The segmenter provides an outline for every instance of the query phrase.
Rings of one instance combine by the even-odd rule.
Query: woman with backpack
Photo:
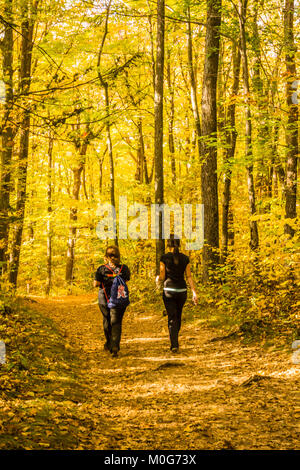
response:
[[[168,325],[170,340],[170,348],[172,352],[176,353],[179,348],[178,337],[181,325],[182,310],[187,298],[187,289],[186,278],[192,291],[193,301],[197,305],[197,295],[194,282],[191,273],[189,257],[179,251],[180,244],[180,240],[171,235],[167,243],[169,251],[161,257],[160,264],[160,273],[156,278],[157,287],[164,281],[163,294],[163,299],[168,317]]]
[[[104,349],[111,352],[112,356],[116,357],[120,349],[120,343],[123,317],[126,309],[129,304],[129,294],[126,282],[130,280],[130,271],[128,267],[120,262],[120,252],[118,246],[109,246],[106,250],[104,257],[106,264],[99,266],[95,274],[94,287],[99,287],[98,300],[99,307],[103,317],[103,325],[106,341],[104,345]]]

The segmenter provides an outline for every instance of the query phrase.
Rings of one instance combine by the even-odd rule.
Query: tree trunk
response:
[[[267,89],[264,89],[264,83],[261,74],[261,43],[259,34],[258,23],[259,7],[264,8],[264,1],[255,0],[254,5],[253,32],[252,45],[254,53],[253,78],[252,81],[258,108],[258,121],[257,142],[258,146],[257,165],[256,188],[258,198],[262,200],[269,195],[270,187],[270,179],[272,152],[271,154],[272,144],[270,140],[271,134],[269,121],[270,117],[268,100],[269,94]]]
[[[22,9],[22,20],[21,31],[22,35],[21,42],[20,84],[19,91],[24,100],[24,108],[21,119],[20,142],[18,161],[17,194],[16,213],[18,220],[14,228],[13,235],[12,250],[10,256],[10,268],[9,279],[11,284],[15,287],[17,286],[17,281],[24,220],[26,200],[27,178],[27,172],[29,149],[30,119],[30,106],[26,101],[26,97],[29,92],[31,81],[31,71],[32,57],[33,39],[34,19],[36,15],[32,10],[33,6],[31,1],[24,1]],[[37,3],[34,8],[36,9]]]
[[[99,165],[99,196],[103,195],[102,194],[103,184],[103,169],[104,159],[107,152],[107,147],[106,147],[102,155],[98,157]]]
[[[76,235],[77,229],[76,225],[77,219],[77,215],[78,211],[76,205],[70,209],[70,221],[69,236],[67,244],[67,251],[66,274],[66,280],[69,285],[69,292],[70,294],[74,278],[74,269],[75,251]],[[78,201],[81,183],[81,174],[83,170],[83,164],[77,167],[72,169],[74,179],[73,184],[72,196],[73,200]]]
[[[48,157],[47,192],[47,199],[48,205],[47,210],[48,214],[47,225],[47,270],[46,291],[46,295],[49,295],[52,287],[52,224],[51,220],[52,210],[52,183],[53,161],[53,140],[54,140],[52,135],[49,136]]]
[[[145,158],[144,151],[144,141],[143,137],[142,118],[140,117],[139,116],[137,125],[138,133],[137,140],[138,138],[137,147],[137,164],[135,178],[139,183],[143,183],[144,179],[144,170],[146,175],[148,169],[144,169]]]
[[[188,42],[188,66],[190,78],[190,92],[191,104],[195,125],[198,147],[199,156],[201,159],[201,145],[200,147],[201,130],[200,117],[197,96],[197,90],[195,74],[194,70],[193,57],[193,51],[192,34],[190,18],[190,9],[188,6],[188,20],[187,24]]]
[[[106,117],[105,122],[107,138],[107,147],[109,156],[110,174],[110,198],[112,207],[115,208],[115,191],[114,187],[115,183],[114,174],[114,166],[113,151],[111,135],[110,107],[109,91],[109,87],[108,83],[103,78],[101,71],[101,60],[104,46],[105,42],[108,32],[108,23],[110,11],[112,0],[109,0],[106,10],[105,27],[104,32],[99,50],[98,57],[97,66],[98,76],[100,83],[104,90],[105,100],[105,111]],[[118,238],[116,232],[114,241],[115,245],[118,245]]]
[[[236,96],[238,95],[239,87],[240,63],[241,59],[240,52],[235,44],[233,44],[233,83],[231,93],[230,103],[226,117],[225,132],[226,147],[224,159],[225,170],[224,175],[224,185],[222,207],[222,264],[226,261],[228,250],[228,246],[229,240],[233,241],[234,234],[232,224],[233,215],[230,209],[231,197],[231,185],[232,163],[235,153],[237,135],[235,118],[236,110]]]
[[[285,49],[286,48],[285,60],[287,76],[286,85],[286,98],[288,110],[288,120],[286,134],[286,145],[287,149],[285,187],[285,219],[296,219],[297,215],[296,205],[297,187],[297,168],[298,146],[298,105],[292,98],[295,88],[292,86],[296,79],[296,46],[294,38],[294,0],[286,0],[285,4],[284,17]],[[285,225],[285,233],[292,237],[294,236],[295,230],[288,222]]]
[[[239,0],[239,11],[238,15],[239,19],[240,33],[241,55],[243,71],[243,80],[246,103],[246,127],[245,134],[246,138],[245,143],[245,152],[247,175],[248,192],[251,217],[256,214],[256,210],[255,193],[253,171],[253,160],[252,137],[252,121],[250,103],[250,93],[249,76],[246,41],[245,27],[247,4],[247,0]],[[250,220],[250,248],[255,251],[259,245],[258,229],[256,220]]]
[[[66,280],[69,286],[69,293],[71,293],[74,279],[75,246],[76,242],[77,226],[78,213],[77,204],[70,208],[70,219],[69,236],[67,244],[67,250],[66,273]],[[79,162],[76,167],[72,168],[73,176],[73,181],[72,198],[75,202],[79,200],[79,196],[81,185],[81,174],[83,171],[85,163],[85,158],[87,150],[88,144],[88,137],[79,148]]]
[[[221,0],[207,0],[207,20],[205,50],[205,59],[203,79],[202,100],[202,130],[201,153],[202,166],[201,169],[201,179],[202,201],[204,205],[204,244],[202,253],[203,263],[203,281],[206,282],[210,279],[213,270],[219,262],[219,226],[218,203],[217,159],[217,83],[219,59],[220,32],[221,18]]]
[[[143,130],[143,122],[141,116],[140,118],[139,116],[137,125],[138,129],[138,149],[137,153],[138,161],[138,169],[137,173],[139,177],[139,181],[142,183],[144,180],[146,184],[150,183],[148,171],[148,167],[146,158],[145,149]]]
[[[106,119],[107,144],[109,157],[110,175],[110,196],[111,206],[116,209],[115,198],[115,187],[114,164],[113,151],[111,135],[110,111],[109,92],[108,88],[108,84],[104,84],[105,96]],[[114,240],[114,244],[118,246],[118,238],[116,232]]]
[[[278,148],[279,144],[279,133],[280,129],[281,117],[274,117],[274,122],[272,128],[272,174],[273,192],[275,197],[279,197],[279,182],[281,191],[284,193],[285,171],[282,165],[280,157]],[[271,100],[273,108],[275,114],[275,98],[278,93],[278,68],[273,75],[271,83]]]
[[[152,14],[151,7],[149,1],[150,0],[147,0],[147,4],[149,12],[148,17],[149,28],[149,32],[151,48],[151,55],[152,75],[152,79],[153,91],[155,92],[156,63],[155,59],[154,44],[154,39],[152,21]]]
[[[164,201],[164,186],[163,163],[163,104],[164,82],[164,53],[165,19],[165,0],[157,0],[157,50],[156,59],[155,82],[154,112],[155,126],[155,150],[154,154],[155,170],[155,205],[161,205]],[[160,211],[159,216],[159,236],[156,242],[156,269],[158,274],[159,269],[160,259],[164,252],[164,241],[162,237],[162,215]]]
[[[9,226],[9,213],[10,193],[12,188],[11,181],[11,165],[13,149],[15,130],[9,118],[12,112],[13,105],[13,31],[9,24],[5,24],[4,29],[4,36],[1,45],[1,50],[3,58],[2,66],[2,70],[5,86],[5,92],[3,118],[1,125],[2,142],[1,155],[1,168],[0,191],[0,273],[6,271],[7,261],[7,253]],[[4,8],[4,17],[7,22],[13,23],[12,10],[13,0],[6,0]]]
[[[280,182],[281,187],[284,191],[285,172],[281,162],[279,153],[278,148],[279,136],[280,122],[278,118],[274,123],[273,136],[272,148],[273,162],[273,170],[272,174],[273,180],[273,188],[274,196],[278,198],[278,183]]]
[[[142,118],[140,118],[138,123],[139,137],[139,143],[141,151],[143,162],[144,174],[145,182],[146,184],[150,184],[150,180],[148,172],[148,166],[145,152],[145,148],[143,130],[143,125]]]
[[[168,53],[167,68],[167,79],[169,94],[169,114],[168,131],[168,135],[169,151],[171,162],[172,182],[175,186],[176,182],[176,169],[175,154],[174,131],[175,104],[174,103],[174,79],[172,82],[171,69],[171,54],[169,49]]]

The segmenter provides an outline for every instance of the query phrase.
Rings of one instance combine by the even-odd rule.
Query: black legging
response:
[[[101,312],[103,316],[103,324],[104,332],[106,340],[106,344],[109,350],[120,350],[120,345],[122,326],[122,321],[126,308],[114,308],[108,309],[107,302],[105,296],[102,290],[99,290],[98,299],[99,307]]]
[[[163,291],[163,298],[164,304],[166,308],[168,316],[168,326],[171,345],[171,349],[179,347],[178,340],[178,335],[180,330],[181,324],[181,318],[183,307],[186,301],[187,297],[187,292],[181,292]]]

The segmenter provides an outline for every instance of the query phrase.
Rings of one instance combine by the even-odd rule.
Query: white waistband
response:
[[[188,290],[185,288],[169,288],[167,287],[162,289],[166,291],[177,292],[185,292]]]

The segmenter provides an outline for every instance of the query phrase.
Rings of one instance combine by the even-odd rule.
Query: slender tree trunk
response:
[[[164,82],[164,47],[165,25],[165,0],[157,0],[157,50],[156,59],[155,82],[155,96],[154,100],[155,106],[154,112],[155,116],[155,151],[154,155],[155,169],[155,203],[157,206],[164,203],[164,186],[163,163],[163,104]],[[164,241],[162,237],[162,216],[159,212],[159,237],[156,241],[156,270],[159,271],[160,259],[164,252]]]
[[[86,185],[86,165],[84,165],[82,175],[82,183],[84,195],[87,201],[88,199],[89,201],[89,197]]]
[[[111,135],[110,109],[109,93],[108,84],[105,84],[104,88],[105,94],[106,121],[107,144],[108,150],[109,159],[110,175],[110,196],[111,206],[116,209],[115,198],[115,185],[114,166],[113,149]],[[116,233],[114,241],[115,245],[118,245],[118,238]]]
[[[102,155],[98,157],[99,165],[99,193],[100,197],[102,195],[103,181],[103,169],[104,159],[107,152],[107,147],[106,147]]]
[[[221,16],[221,0],[207,0],[207,21],[205,51],[205,59],[203,79],[202,98],[202,116],[201,120],[202,124],[201,159],[202,160],[201,177],[202,202],[204,205],[204,244],[202,253],[203,263],[203,279],[206,283],[213,275],[213,271],[219,260],[219,226],[218,203],[217,159],[217,83],[219,59],[220,34]]]
[[[48,157],[47,192],[47,201],[48,205],[47,210],[48,214],[47,225],[47,270],[46,291],[46,295],[49,295],[52,287],[52,224],[51,220],[52,210],[52,183],[53,161],[53,142],[54,140],[52,135],[49,136]]]
[[[29,138],[30,116],[29,110],[26,110],[23,115],[20,142],[18,176],[17,197],[16,214],[18,218],[18,221],[14,227],[12,249],[10,256],[10,272],[9,276],[10,282],[15,288],[17,285],[17,281],[22,238],[23,231],[26,200],[27,176],[27,171],[29,148]]]
[[[143,130],[143,122],[142,117],[139,117],[137,125],[138,129],[138,146],[137,157],[138,161],[137,172],[138,181],[142,183],[143,183],[144,180],[146,184],[150,183],[149,179],[147,162],[145,152],[145,148]]]
[[[275,196],[278,196],[278,182],[280,182],[281,187],[284,191],[285,176],[285,172],[281,162],[280,157],[278,150],[279,135],[280,123],[278,119],[275,122],[273,132],[272,154],[273,156],[273,174],[272,172],[273,180],[273,189]]]
[[[256,214],[256,209],[255,192],[253,172],[253,160],[252,137],[252,120],[250,104],[250,93],[249,76],[245,27],[247,4],[247,0],[239,0],[239,12],[238,12],[240,31],[241,57],[243,70],[243,80],[246,103],[246,109],[245,152],[247,175],[248,192],[251,217]],[[255,251],[259,245],[259,241],[257,221],[253,220],[250,220],[250,248]]]
[[[148,166],[145,151],[144,137],[143,130],[143,123],[142,118],[140,118],[138,123],[139,139],[139,145],[143,162],[144,177],[145,181],[146,184],[150,184],[150,180],[148,172]]]
[[[195,125],[198,147],[199,157],[201,160],[201,145],[200,147],[201,129],[200,116],[198,103],[197,96],[197,90],[196,79],[194,70],[193,55],[193,49],[192,34],[190,18],[190,7],[188,7],[187,38],[188,36],[188,67],[190,78],[190,94],[191,104]]]
[[[269,95],[267,85],[264,89],[264,83],[261,74],[261,44],[258,25],[259,8],[264,8],[264,0],[255,0],[254,5],[253,32],[252,45],[254,54],[253,77],[252,82],[258,108],[258,121],[257,142],[258,146],[257,165],[256,188],[258,198],[262,200],[269,195],[270,189],[270,177],[272,153],[271,154],[272,144],[270,140],[271,135],[270,128],[270,112],[268,100]]]
[[[294,19],[295,11],[294,0],[285,0],[284,21],[285,43],[286,52],[285,56],[286,72],[287,79],[286,84],[286,98],[288,109],[288,120],[286,134],[286,145],[287,149],[286,166],[285,191],[285,219],[296,219],[297,215],[296,203],[297,189],[297,169],[298,147],[298,105],[292,98],[295,88],[292,86],[296,79],[296,46],[294,38]],[[294,236],[295,230],[288,222],[285,225],[285,233],[292,237]]]
[[[112,0],[109,0],[106,10],[105,27],[98,55],[97,69],[98,73],[98,77],[101,85],[104,90],[105,100],[105,108],[106,120],[105,120],[107,140],[107,146],[109,158],[110,172],[110,198],[112,207],[115,208],[115,189],[114,166],[113,149],[111,135],[111,125],[110,110],[109,87],[108,82],[104,81],[101,71],[101,60],[104,46],[105,42],[108,32],[108,23],[110,11]],[[116,233],[114,241],[115,245],[118,245],[118,238]]]
[[[67,250],[66,273],[66,280],[69,286],[69,293],[73,292],[72,291],[72,287],[74,279],[75,246],[76,242],[77,226],[78,213],[77,204],[70,208],[70,219],[69,236],[67,244]],[[88,144],[88,140],[85,140],[80,147],[79,152],[79,161],[77,166],[72,168],[73,176],[73,181],[72,198],[74,201],[78,201],[80,192],[81,184],[81,175],[83,171],[85,163],[85,158],[87,150]]]
[[[76,241],[76,235],[77,229],[76,225],[78,216],[77,215],[78,211],[76,205],[70,209],[70,221],[69,236],[67,244],[67,251],[66,274],[66,280],[69,285],[69,293],[71,293],[71,289],[73,284],[74,276],[75,245]],[[72,198],[76,201],[80,200],[79,199],[79,195],[81,183],[81,174],[83,170],[83,163],[77,167],[72,169],[74,181],[73,184]]]
[[[137,140],[138,140],[137,145],[137,160],[136,158],[137,164],[135,178],[139,183],[143,183],[144,179],[144,166],[145,161],[144,148],[143,132],[142,123],[142,118],[140,117],[138,118],[137,127],[138,131]],[[147,173],[146,169],[145,173]]]
[[[152,15],[151,6],[149,2],[149,0],[147,0],[147,4],[149,11],[148,18],[149,28],[149,32],[151,48],[151,55],[152,75],[152,82],[154,93],[155,91],[155,84],[156,70],[156,66],[155,53],[154,48],[155,50],[154,43],[154,38],[152,20]]]
[[[171,161],[172,183],[176,185],[176,169],[175,154],[174,131],[175,106],[174,99],[174,79],[172,82],[171,65],[171,52],[172,51],[168,50],[167,71],[167,79],[169,95],[169,115],[168,130],[168,134],[169,152]]]
[[[240,65],[241,58],[239,48],[233,43],[233,83],[231,91],[230,103],[227,114],[225,128],[225,133],[226,147],[224,159],[225,170],[224,175],[224,185],[222,207],[222,262],[224,263],[227,257],[229,240],[233,241],[234,234],[232,224],[233,215],[230,209],[231,197],[231,185],[232,163],[235,153],[237,135],[235,118],[236,110],[236,96],[238,95],[239,87]]]
[[[17,194],[16,213],[18,220],[14,228],[13,237],[12,250],[10,256],[10,268],[9,279],[11,284],[15,287],[17,286],[17,281],[22,238],[26,200],[27,178],[27,172],[29,149],[30,119],[30,106],[26,100],[29,92],[31,81],[31,71],[32,57],[33,39],[34,19],[36,15],[37,1],[33,6],[31,1],[26,0],[23,4],[22,9],[22,18],[21,32],[22,34],[21,45],[20,84],[19,91],[24,100],[24,108],[21,119],[20,142],[18,160]]]
[[[281,192],[284,192],[285,171],[282,165],[278,149],[279,141],[279,133],[280,129],[281,117],[276,117],[278,118],[274,118],[274,122],[272,132],[272,168],[273,190],[274,196],[278,197],[279,193],[278,190],[279,182],[281,187]],[[273,113],[275,113],[275,98],[278,93],[278,71],[277,68],[273,75],[271,85],[271,98]]]
[[[3,120],[1,124],[2,143],[1,154],[1,168],[0,191],[0,273],[6,271],[7,261],[7,253],[9,226],[9,216],[10,194],[12,188],[11,181],[11,165],[13,149],[15,130],[9,119],[12,112],[13,104],[13,31],[9,24],[5,24],[3,41],[1,43],[1,50],[3,58],[2,65],[2,70],[5,86],[5,96],[3,116]],[[4,17],[7,22],[12,23],[13,19],[12,12],[13,0],[6,0],[4,7]]]

